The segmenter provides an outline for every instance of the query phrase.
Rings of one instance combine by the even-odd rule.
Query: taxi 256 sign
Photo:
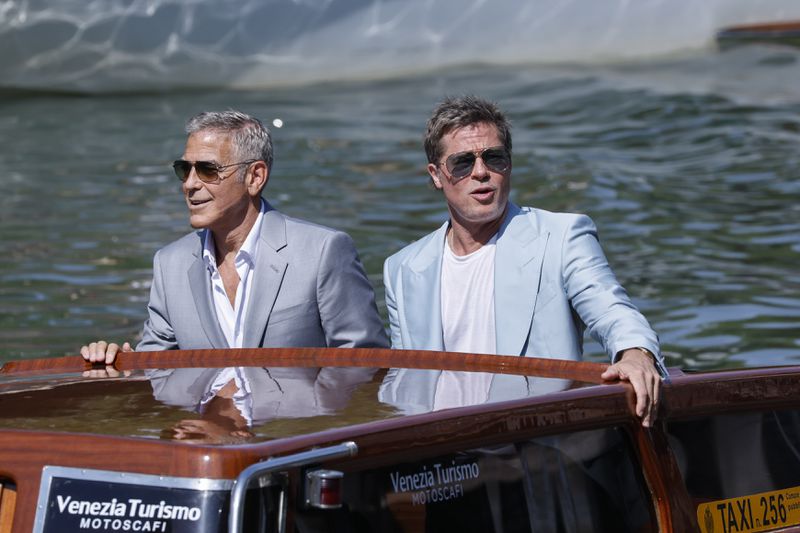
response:
[[[780,490],[749,495],[704,503],[697,507],[697,514],[698,524],[703,533],[728,533],[732,532],[743,533],[768,531],[791,526],[800,525],[800,486]]]

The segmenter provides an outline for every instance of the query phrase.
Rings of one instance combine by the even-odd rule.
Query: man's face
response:
[[[244,220],[248,205],[251,201],[246,183],[239,180],[243,172],[248,172],[245,165],[228,168],[219,172],[219,179],[212,183],[205,183],[200,180],[193,168],[182,188],[189,211],[191,226],[195,228],[208,228],[215,232],[227,232],[239,226]],[[189,136],[182,159],[190,162],[205,161],[221,166],[237,163],[234,156],[229,136],[222,133],[211,131],[199,131]]]
[[[480,152],[487,148],[502,146],[496,126],[486,123],[477,123],[450,132],[442,138],[441,144],[444,149],[441,159],[435,164],[428,164],[428,170],[436,188],[443,191],[453,223],[458,224],[468,229],[475,229],[497,220],[504,215],[509,196],[511,166],[502,173],[488,168],[482,158],[476,158],[471,172],[463,179],[455,179],[448,170],[445,163],[449,156],[462,152]]]

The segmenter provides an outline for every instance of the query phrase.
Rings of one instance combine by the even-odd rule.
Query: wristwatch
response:
[[[640,351],[649,356],[650,356],[654,363],[658,360],[657,359],[655,355],[649,350],[643,347],[636,347],[636,349],[640,350]]]

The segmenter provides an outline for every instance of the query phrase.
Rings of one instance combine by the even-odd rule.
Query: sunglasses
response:
[[[472,172],[476,161],[479,157],[486,167],[493,171],[500,173],[506,172],[511,166],[511,158],[509,153],[504,146],[497,146],[475,151],[467,151],[455,153],[447,157],[445,161],[445,166],[453,181],[457,181],[469,176]]]
[[[188,161],[179,159],[173,162],[172,166],[176,175],[181,182],[185,182],[188,178],[193,167],[195,169],[198,179],[205,183],[214,183],[221,180],[220,172],[228,168],[244,165],[248,165],[260,160],[252,159],[227,165],[219,165],[213,162],[207,161],[197,161],[193,163]]]

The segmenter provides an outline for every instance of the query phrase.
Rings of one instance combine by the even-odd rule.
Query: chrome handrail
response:
[[[324,448],[320,448],[286,456],[270,458],[263,462],[253,464],[244,469],[237,477],[232,488],[231,493],[228,533],[242,533],[245,494],[250,482],[254,479],[279,470],[301,466],[332,459],[355,456],[358,450],[357,445],[350,440],[341,444]]]

